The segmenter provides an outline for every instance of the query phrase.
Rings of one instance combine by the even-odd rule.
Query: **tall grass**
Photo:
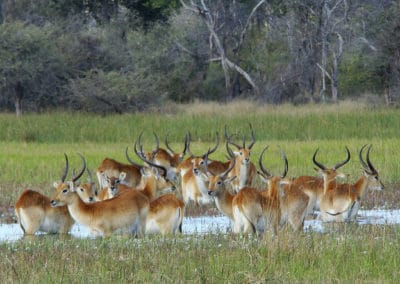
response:
[[[279,106],[262,106],[249,102],[238,102],[227,105],[211,103],[188,105],[173,105],[151,113],[145,113],[105,116],[100,116],[82,113],[61,113],[27,114],[19,119],[10,114],[0,114],[0,193],[2,197],[0,205],[12,205],[24,188],[28,187],[39,190],[47,194],[52,194],[52,181],[58,181],[64,166],[63,152],[68,153],[72,167],[80,167],[80,160],[76,152],[85,154],[90,169],[94,171],[105,156],[125,162],[125,150],[128,145],[131,149],[139,133],[143,130],[143,143],[148,150],[153,149],[154,143],[153,130],[162,140],[168,133],[171,146],[178,151],[182,151],[185,133],[190,130],[192,139],[191,149],[194,154],[202,154],[215,143],[216,131],[222,137],[225,124],[229,133],[236,133],[239,140],[245,134],[247,141],[250,137],[249,123],[253,124],[256,140],[252,157],[253,162],[257,162],[258,156],[264,146],[269,145],[264,162],[271,171],[280,173],[282,169],[282,160],[279,154],[278,146],[283,148],[289,158],[289,175],[315,175],[311,158],[316,148],[320,148],[318,160],[329,166],[345,158],[345,145],[350,148],[352,155],[350,163],[343,170],[349,174],[349,181],[354,181],[360,174],[360,164],[357,157],[359,150],[364,143],[372,143],[371,160],[380,172],[382,180],[394,190],[390,192],[396,196],[395,185],[400,179],[400,155],[398,149],[400,138],[400,112],[395,109],[374,109],[346,102],[338,105],[312,105],[297,107],[287,105]],[[226,152],[221,138],[220,148],[211,158],[225,159]]]
[[[370,109],[365,106],[343,104],[323,106],[319,105],[313,105],[298,107],[288,106],[264,107],[244,102],[238,104],[227,105],[211,104],[205,104],[175,107],[175,114],[165,110],[159,112],[103,116],[81,113],[62,113],[28,114],[17,120],[12,114],[0,114],[0,141],[8,142],[71,143],[93,142],[100,143],[131,143],[143,129],[148,132],[143,139],[148,142],[152,141],[152,130],[162,138],[168,133],[171,141],[176,142],[183,141],[186,132],[190,131],[194,140],[207,141],[212,141],[216,131],[221,133],[226,124],[230,132],[244,134],[248,133],[249,123],[253,125],[258,141],[281,140],[311,141],[316,140],[343,140],[356,139],[361,140],[399,138],[399,132],[397,128],[400,122],[399,112],[395,109]]]

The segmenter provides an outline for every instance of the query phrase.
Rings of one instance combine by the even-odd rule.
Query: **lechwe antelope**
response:
[[[282,194],[281,184],[290,183],[285,178],[287,171],[287,160],[285,155],[281,152],[284,157],[285,163],[285,169],[282,176],[270,176],[266,171],[264,175],[268,180],[268,189],[261,191],[255,188],[247,187],[243,188],[235,195],[229,193],[226,187],[227,183],[231,182],[236,177],[228,177],[229,172],[233,168],[234,164],[233,162],[228,171],[221,175],[213,176],[209,174],[203,177],[209,180],[209,195],[214,196],[217,208],[233,220],[235,233],[257,233],[262,234],[266,229],[271,228],[274,234],[276,234],[281,220],[281,200]],[[260,156],[261,160],[264,152],[267,148],[266,146]],[[261,171],[265,171],[264,167],[262,167]]]
[[[80,183],[80,182],[75,183],[76,189],[77,192],[80,197],[85,203],[89,203],[94,202],[99,200],[98,197],[98,192],[97,192],[95,184],[92,179],[92,175],[89,169],[87,167],[88,178],[88,182],[84,183]],[[74,178],[72,179],[75,179],[75,174],[73,174]]]
[[[142,153],[144,153],[146,159],[156,164],[164,167],[167,171],[167,176],[170,180],[177,181],[177,169],[178,165],[182,162],[187,150],[190,141],[188,133],[185,137],[184,146],[183,152],[179,153],[174,151],[170,146],[168,142],[168,134],[166,135],[165,140],[165,144],[167,149],[159,148],[159,141],[158,137],[154,132],[153,134],[155,138],[156,143],[156,147],[153,151],[149,152],[143,152],[141,141],[141,138],[142,132],[139,136],[138,143]]]
[[[280,185],[279,192],[281,196],[280,200],[281,218],[280,224],[289,223],[293,230],[298,231],[302,231],[305,217],[307,213],[307,209],[309,198],[305,192],[300,189],[293,184],[293,179],[285,179],[286,174],[288,170],[288,164],[287,157],[281,149],[281,154],[285,161],[285,171],[280,178],[285,180],[280,180]],[[258,172],[259,177],[260,175],[261,180],[269,184],[270,184],[270,179],[273,178],[278,179],[268,172],[263,165],[262,159],[264,152],[267,148],[266,147],[260,155],[258,164],[262,172]],[[268,194],[272,192],[269,188],[267,191]]]
[[[126,180],[123,182],[127,185],[131,187],[136,187],[140,183],[141,177],[140,171],[142,167],[141,165],[136,163],[129,158],[128,152],[128,148],[127,146],[125,153],[128,160],[130,164],[121,163],[113,159],[107,157],[102,161],[97,170],[97,176],[99,183],[100,188],[106,187],[106,183],[103,178],[105,176],[118,178],[119,174],[122,172],[126,172]]]
[[[141,159],[143,159],[149,166],[142,167],[142,177],[143,189],[136,189],[130,188],[120,183],[125,177],[123,171],[117,180],[113,177],[106,180],[109,182],[108,187],[111,194],[110,198],[114,197],[122,192],[127,191],[137,190],[142,192],[151,200],[148,215],[146,221],[146,233],[175,234],[178,230],[182,232],[182,223],[184,215],[184,203],[173,194],[169,193],[156,197],[157,191],[171,190],[175,190],[175,187],[167,179],[166,181],[165,171],[162,167],[154,164],[144,158],[142,153],[138,153],[135,144],[135,151]],[[159,174],[160,169],[164,175]]]
[[[324,194],[321,200],[320,210],[321,212],[321,219],[326,222],[333,221],[341,222],[346,221],[355,220],[360,204],[360,200],[364,195],[367,187],[372,187],[382,191],[384,186],[379,179],[378,173],[369,160],[369,153],[371,146],[368,148],[366,156],[367,160],[366,164],[362,157],[362,153],[366,145],[364,145],[360,150],[359,155],[360,161],[363,168],[363,173],[354,184],[344,183],[337,183],[334,181],[334,177],[337,173],[329,171],[324,165],[314,160],[315,164],[319,167],[320,173],[324,179]]]
[[[243,142],[242,146],[239,145],[233,142],[228,135],[226,129],[226,125],[224,130],[226,141],[226,147],[229,155],[235,158],[235,166],[229,174],[229,177],[236,176],[236,179],[232,180],[232,186],[234,191],[237,192],[241,189],[245,187],[251,187],[253,183],[257,170],[255,166],[250,159],[251,149],[255,143],[255,138],[253,128],[249,123],[251,132],[251,143],[246,147],[245,141],[245,137],[243,137]],[[237,148],[237,151],[232,151],[229,147],[229,143]]]
[[[18,221],[25,235],[32,235],[39,231],[51,233],[68,233],[74,222],[70,215],[66,206],[55,208],[50,207],[50,198],[36,191],[27,189],[20,196],[15,205],[15,210]],[[66,165],[63,173],[61,177],[61,184],[64,184],[68,173],[68,156],[65,154]],[[74,182],[80,178],[84,171],[84,169],[71,181]]]
[[[293,179],[291,187],[296,188],[303,191],[309,198],[306,215],[313,215],[315,210],[320,211],[320,206],[321,200],[324,194],[324,179],[319,176],[300,176]],[[338,178],[342,178],[346,176],[336,170],[345,165],[350,159],[350,153],[346,147],[347,154],[346,158],[342,161],[338,163],[328,170],[331,174],[331,176],[334,180],[333,183]],[[318,149],[314,153],[312,160],[315,165],[315,159]]]
[[[206,154],[199,156],[194,156],[190,149],[188,145],[188,151],[191,156],[185,160],[178,166],[178,170],[181,176],[181,183],[182,197],[185,204],[187,204],[192,201],[197,205],[202,204],[210,204],[214,201],[208,194],[208,182],[203,179],[202,174],[204,168],[206,163],[205,161],[205,157],[216,151],[219,143],[218,133],[217,132],[216,144],[213,148],[208,150]],[[214,171],[220,171],[220,167],[226,167],[220,162],[212,162],[208,161],[207,165],[210,169],[212,166]],[[210,172],[214,172],[212,171],[209,169]],[[229,165],[229,162],[226,164]]]
[[[50,203],[52,207],[64,206],[66,205],[70,214],[75,221],[89,228],[94,232],[101,235],[107,236],[119,229],[128,229],[133,235],[140,236],[144,235],[147,214],[149,209],[149,198],[141,192],[133,190],[121,192],[113,198],[103,201],[92,203],[84,203],[77,193],[76,188],[72,182],[68,182],[63,186],[59,186]]]

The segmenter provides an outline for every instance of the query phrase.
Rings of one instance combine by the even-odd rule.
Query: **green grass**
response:
[[[81,113],[64,113],[26,114],[20,120],[9,114],[0,114],[0,215],[2,208],[12,206],[24,188],[29,187],[51,195],[53,182],[59,180],[64,166],[64,152],[69,155],[71,167],[79,168],[81,162],[76,152],[84,153],[90,169],[95,170],[105,156],[125,161],[125,148],[133,144],[139,133],[144,129],[143,142],[146,149],[154,148],[153,131],[162,139],[168,132],[173,149],[182,150],[184,136],[188,130],[192,135],[191,151],[196,154],[205,153],[208,148],[214,145],[216,130],[222,136],[225,124],[230,132],[249,136],[248,123],[252,123],[256,137],[252,158],[256,163],[263,146],[271,146],[264,156],[264,165],[274,173],[281,173],[283,164],[278,148],[282,147],[289,159],[289,175],[315,174],[311,159],[316,147],[320,148],[318,160],[329,166],[345,158],[345,145],[351,149],[352,159],[342,170],[349,174],[349,181],[355,181],[360,174],[360,164],[357,157],[359,148],[366,143],[372,144],[371,159],[386,186],[383,192],[369,192],[362,203],[364,208],[399,208],[400,153],[398,149],[400,144],[400,112],[396,109],[371,108],[346,102],[337,105],[279,106],[262,106],[249,102],[237,102],[229,105],[205,103],[193,105],[169,105],[152,113],[108,116],[98,116]],[[148,236],[140,240],[118,235],[103,239],[77,239],[69,237],[45,235],[9,243],[0,243],[0,282],[80,283],[131,282],[228,282],[237,283],[260,282],[398,282],[400,278],[398,270],[400,238],[399,226],[341,224],[332,226],[326,233],[310,232],[299,234],[281,231],[276,239],[235,236],[228,234],[204,235],[180,235],[173,237]],[[224,159],[226,155],[222,137],[220,146],[212,158]]]
[[[1,259],[0,264],[1,273],[0,281],[14,283],[55,283],[103,283],[107,282],[128,283],[137,282],[144,283],[169,283],[184,282],[195,283],[304,282],[330,283],[335,282],[388,282],[397,283],[400,279],[400,272],[396,268],[400,260],[398,253],[400,246],[399,227],[381,226],[359,226],[341,224],[325,234],[312,232],[300,234],[282,231],[276,239],[236,236],[223,234],[207,235],[178,236],[174,238],[165,238],[157,236],[148,236],[140,240],[119,236],[102,239],[72,239],[55,236],[44,236],[29,240],[25,239],[12,243],[0,244]]]

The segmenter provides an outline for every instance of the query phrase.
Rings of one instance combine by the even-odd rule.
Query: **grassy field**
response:
[[[352,159],[342,170],[349,174],[349,181],[355,181],[360,174],[358,151],[366,143],[372,144],[371,159],[386,186],[383,192],[369,192],[363,203],[363,208],[400,208],[398,186],[400,179],[398,144],[400,146],[400,110],[377,108],[349,103],[335,105],[281,106],[261,106],[247,102],[237,102],[229,105],[209,104],[183,105],[170,105],[151,113],[110,116],[98,116],[81,113],[66,113],[26,114],[19,120],[11,114],[0,114],[0,215],[12,214],[12,206],[22,191],[28,187],[52,195],[52,183],[59,180],[64,166],[63,153],[68,153],[72,167],[80,168],[80,160],[76,152],[84,153],[90,169],[95,170],[105,156],[125,161],[125,148],[133,144],[139,133],[144,129],[143,142],[146,149],[154,148],[153,130],[162,140],[168,132],[171,147],[181,152],[185,135],[189,130],[192,136],[191,149],[194,154],[203,153],[214,144],[216,132],[221,136],[220,146],[212,158],[225,159],[226,153],[223,143],[223,129],[226,124],[229,133],[250,136],[249,123],[253,126],[256,138],[252,159],[255,163],[263,146],[270,145],[263,163],[274,173],[281,173],[283,164],[278,145],[286,152],[289,162],[289,175],[314,174],[312,156],[316,148],[320,148],[318,160],[329,166],[345,158],[345,145],[351,150]],[[224,234],[168,237],[148,236],[141,240],[120,236],[103,239],[77,239],[55,236],[43,236],[0,245],[0,282],[9,282],[127,282],[254,282],[398,282],[400,276],[396,268],[400,260],[397,252],[400,244],[399,230],[398,226],[359,226],[352,224],[341,224],[324,234],[313,232],[298,234],[282,231],[276,239],[235,236]],[[13,216],[3,219],[13,220]]]

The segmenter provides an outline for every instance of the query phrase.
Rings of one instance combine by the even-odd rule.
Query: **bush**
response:
[[[113,71],[109,72],[105,72],[101,70],[89,70],[82,78],[72,79],[69,84],[69,88],[71,93],[71,100],[70,104],[74,109],[78,109],[96,113],[105,113],[112,112],[117,113],[141,111],[147,108],[159,105],[164,99],[156,94],[154,84],[141,74],[137,74],[132,72],[124,73]]]

